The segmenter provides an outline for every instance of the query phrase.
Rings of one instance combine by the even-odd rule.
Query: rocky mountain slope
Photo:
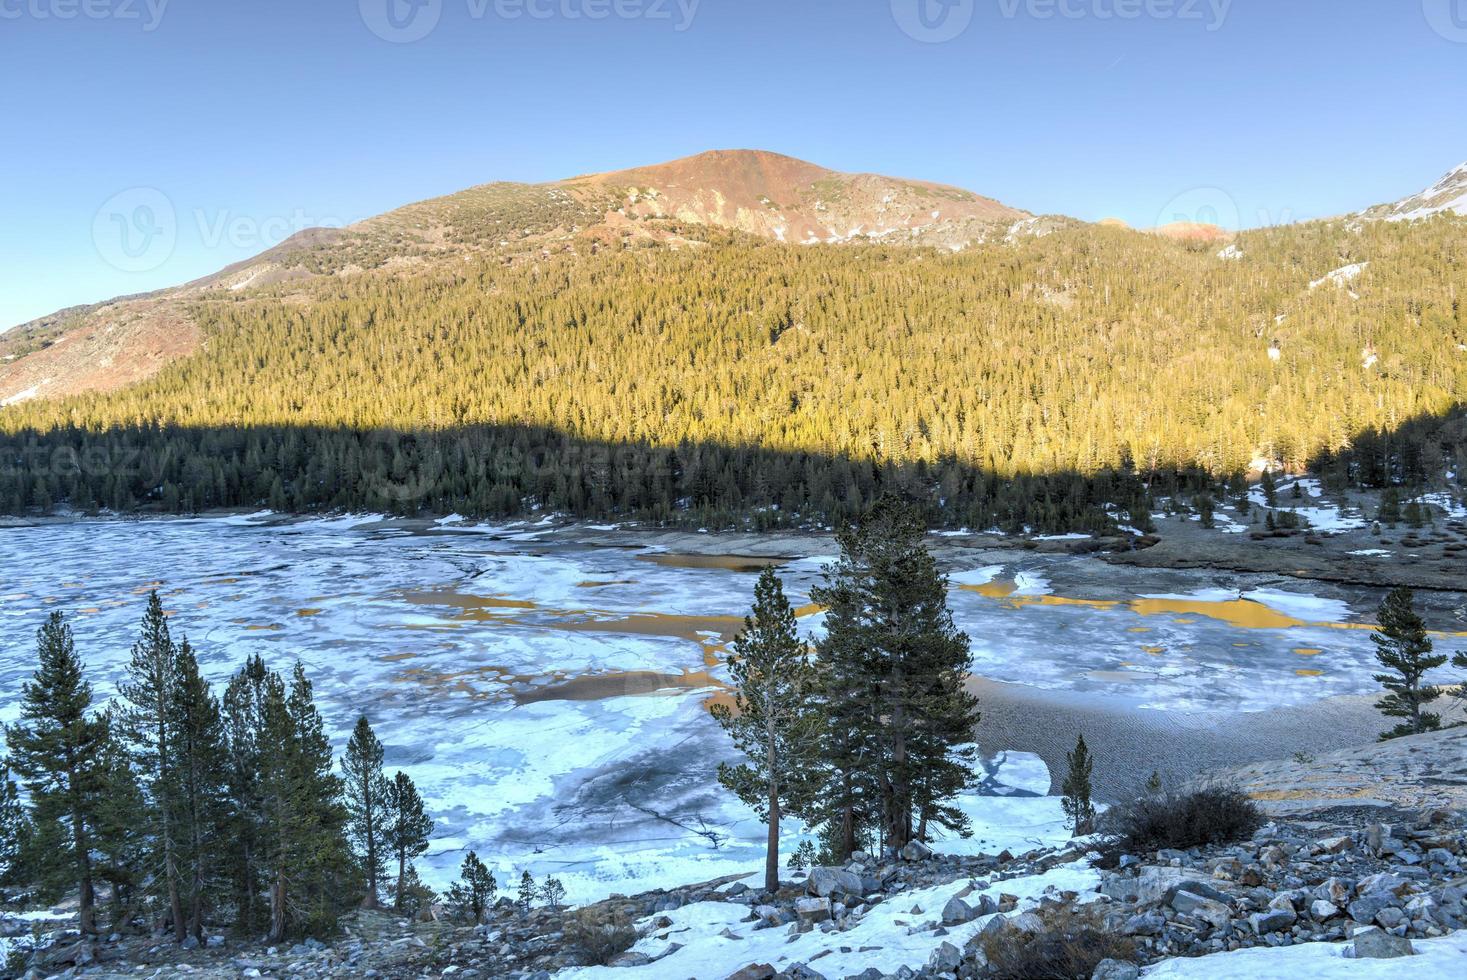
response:
[[[1424,191],[1391,204],[1379,205],[1364,212],[1365,217],[1378,220],[1401,221],[1422,219],[1448,212],[1467,216],[1467,163],[1463,163]]]
[[[195,351],[202,341],[190,307],[202,302],[229,302],[246,290],[375,271],[395,272],[461,260],[467,255],[491,255],[510,263],[631,244],[695,247],[716,231],[741,233],[773,241],[804,244],[882,244],[957,249],[1007,234],[1031,215],[960,188],[871,174],[847,174],[768,151],[714,151],[670,163],[543,184],[493,183],[407,206],[342,229],[309,229],[256,257],[176,288],[63,310],[0,334],[0,405],[85,391],[108,391],[149,377],[170,361]]]

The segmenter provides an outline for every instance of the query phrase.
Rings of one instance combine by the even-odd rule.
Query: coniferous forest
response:
[[[203,350],[124,390],[14,406],[0,413],[0,509],[14,514],[68,506],[187,513],[221,506],[509,516],[535,509],[676,523],[769,527],[847,521],[892,489],[927,501],[932,524],[1081,531],[1143,521],[1154,497],[1218,489],[1265,462],[1324,473],[1327,487],[1436,485],[1467,468],[1461,398],[1467,387],[1467,315],[1462,308],[1467,220],[1442,217],[1412,224],[1321,222],[1242,233],[1231,261],[1205,246],[1090,225],[978,246],[960,254],[882,247],[792,247],[716,232],[683,249],[622,247],[525,259],[474,253],[453,264],[403,265],[200,299],[192,311],[206,335]],[[1369,264],[1347,285],[1320,278],[1352,262]]]

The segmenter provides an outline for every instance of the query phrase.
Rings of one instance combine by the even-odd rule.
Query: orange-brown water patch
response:
[[[1320,655],[1323,651],[1321,649],[1307,648],[1296,648],[1293,652],[1298,655],[1302,656],[1311,657]]]
[[[404,598],[412,604],[455,607],[463,610],[464,619],[484,618],[487,614],[485,610],[534,610],[539,608],[538,604],[532,601],[492,596],[482,596],[453,592],[410,592],[404,594]]]
[[[314,617],[322,613],[324,609],[318,608],[304,608],[296,610],[295,614],[297,617],[306,618]]]
[[[718,569],[739,572],[757,572],[769,567],[780,567],[795,559],[787,557],[760,557],[723,555],[664,554],[636,555],[637,560],[653,563],[666,567],[689,569]]]
[[[559,683],[540,685],[526,691],[513,693],[514,702],[521,705],[560,700],[567,701],[597,701],[620,697],[668,694],[685,691],[724,687],[721,683],[705,671],[690,671],[680,674],[671,674],[648,671],[628,671],[576,677]]]
[[[1301,669],[1295,671],[1296,675],[1303,677],[1319,677],[1324,675],[1324,671],[1320,670],[1311,670]]]

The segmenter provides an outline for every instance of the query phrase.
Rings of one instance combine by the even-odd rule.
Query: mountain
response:
[[[545,184],[493,183],[410,205],[341,229],[308,229],[260,255],[176,288],[63,310],[0,334],[0,406],[85,391],[111,391],[147,378],[172,361],[198,349],[197,304],[230,301],[250,289],[304,287],[322,276],[350,277],[374,270],[399,271],[487,256],[510,264],[543,259],[559,253],[593,254],[603,248],[642,245],[701,247],[716,233],[734,233],[787,243],[940,247],[954,251],[1010,233],[1045,233],[1053,222],[1032,221],[1028,213],[962,189],[923,181],[839,172],[787,156],[761,151],[724,149],[654,166],[582,176]]]
[[[1403,221],[1422,219],[1449,212],[1467,216],[1467,163],[1463,163],[1424,191],[1395,203],[1379,205],[1364,212],[1365,217],[1378,220]]]

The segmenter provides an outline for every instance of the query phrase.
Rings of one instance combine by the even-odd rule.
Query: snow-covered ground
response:
[[[1417,956],[1389,959],[1352,959],[1344,956],[1348,943],[1310,943],[1278,948],[1258,947],[1196,958],[1168,960],[1144,971],[1145,980],[1328,980],[1440,980],[1467,975],[1467,932],[1458,932],[1436,939],[1412,940]]]
[[[339,751],[359,712],[367,713],[387,747],[388,772],[401,767],[419,783],[437,824],[424,875],[437,886],[452,880],[466,848],[474,848],[506,883],[523,869],[562,877],[572,901],[741,873],[759,867],[763,827],[714,782],[729,745],[705,708],[726,676],[719,657],[750,604],[758,561],[672,555],[645,548],[591,547],[549,522],[486,527],[451,520],[423,533],[384,529],[362,515],[278,525],[255,515],[225,520],[95,521],[0,530],[0,722],[16,721],[19,689],[34,668],[34,632],[53,608],[67,613],[98,696],[114,697],[149,589],[158,588],[175,627],[198,647],[205,675],[218,686],[253,652],[283,671],[299,658],[308,670]],[[1121,699],[1132,705],[1176,709],[1216,706],[1254,710],[1371,690],[1371,645],[1355,611],[1304,592],[1142,589],[1122,599],[1057,596],[1052,583],[1091,558],[1015,554],[1011,562],[977,561],[953,576],[954,617],[972,639],[978,674],[994,680]],[[973,841],[944,845],[992,852],[1064,838],[1057,800],[1044,798],[1050,775],[1036,758],[1011,755],[998,760],[982,793],[963,802],[979,830]],[[793,604],[804,607],[829,555],[796,556],[781,569]],[[807,634],[820,629],[821,614],[805,608],[800,625]],[[1467,649],[1461,638],[1441,638],[1443,650]],[[1098,582],[1116,573],[1096,562]]]
[[[673,925],[641,940],[633,949],[655,958],[679,942],[683,947],[649,965],[632,968],[593,967],[564,971],[557,976],[572,980],[610,978],[725,977],[751,963],[767,963],[779,970],[829,950],[811,965],[828,977],[853,975],[874,967],[884,973],[922,966],[945,941],[961,949],[994,916],[983,916],[967,924],[949,927],[944,935],[914,927],[941,920],[943,905],[966,887],[966,879],[944,885],[906,892],[871,908],[856,927],[831,935],[815,931],[791,937],[785,928],[756,929],[747,920],[750,907],[736,903],[702,902],[666,914]],[[1020,898],[1020,912],[1036,906],[1041,895],[1066,891],[1092,892],[1099,882],[1099,874],[1082,861],[1039,874],[1009,879],[973,893],[970,903],[985,892],[997,901],[1001,892]]]

